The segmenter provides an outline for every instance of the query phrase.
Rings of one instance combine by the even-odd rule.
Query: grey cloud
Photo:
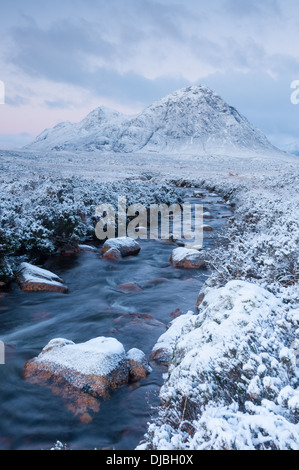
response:
[[[79,0],[54,1],[44,7],[36,0],[29,0],[25,3],[16,0],[9,3],[10,21],[5,27],[9,44],[14,44],[5,60],[18,68],[21,77],[23,71],[31,77],[33,91],[35,79],[41,77],[53,82],[60,82],[88,89],[93,98],[100,97],[110,98],[122,105],[146,105],[177,88],[188,86],[190,82],[181,76],[199,78],[217,69],[218,73],[200,81],[215,89],[266,132],[275,133],[276,126],[287,132],[287,126],[294,134],[298,118],[298,107],[289,108],[289,85],[292,79],[298,79],[299,62],[289,50],[288,45],[298,42],[295,28],[297,0],[211,0],[207,3],[201,0]],[[56,99],[44,98],[44,103],[48,108],[66,109],[73,104],[58,95]],[[11,3],[15,3],[25,10],[27,15],[13,15]],[[10,103],[18,106],[24,93],[18,90]],[[276,29],[285,40],[280,45]],[[276,81],[270,78],[269,72],[276,77]],[[90,61],[93,61],[94,67],[90,69]],[[183,66],[190,72],[184,74]],[[157,77],[150,81],[147,76]]]
[[[30,100],[29,99],[19,95],[16,95],[12,97],[10,96],[6,96],[5,101],[6,104],[11,106],[15,106],[17,107],[29,104],[30,102]]]
[[[58,100],[52,101],[46,100],[44,104],[49,108],[52,109],[68,109],[72,107],[72,103],[68,101],[62,100]]]
[[[68,20],[64,20],[54,24],[50,29],[44,30],[35,25],[30,25],[11,29],[11,37],[15,44],[15,54],[10,58],[11,62],[19,67],[30,75],[44,77],[55,80],[68,81],[72,82],[80,71],[86,69],[86,65],[84,59],[87,55],[96,54],[105,58],[109,58],[113,57],[114,49],[105,39],[104,41],[92,25],[84,20],[79,24]]]
[[[238,17],[247,17],[253,16],[258,17],[262,15],[263,19],[267,15],[277,15],[281,14],[280,6],[278,0],[226,0],[224,6],[228,13]]]

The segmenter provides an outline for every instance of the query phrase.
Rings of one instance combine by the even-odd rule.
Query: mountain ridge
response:
[[[166,153],[222,153],[228,151],[248,150],[265,151],[277,150],[260,130],[255,127],[233,107],[227,104],[219,95],[203,85],[199,85],[181,89],[167,95],[161,99],[156,101],[137,115],[129,116],[105,107],[99,107],[92,111],[80,123],[73,123],[67,122],[58,124],[54,128],[45,130],[30,144],[25,147],[26,150],[67,151],[100,151],[120,153],[145,152]]]

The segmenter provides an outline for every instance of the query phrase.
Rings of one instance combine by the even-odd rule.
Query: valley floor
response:
[[[151,202],[154,194],[157,202],[175,202],[175,192],[170,191],[168,183],[183,184],[187,180],[196,188],[208,188],[234,205],[235,211],[222,233],[223,243],[210,254],[209,262],[214,271],[203,289],[204,299],[197,311],[175,320],[169,330],[160,340],[161,345],[171,349],[172,357],[167,377],[160,393],[161,404],[148,428],[147,435],[137,449],[299,449],[299,393],[298,389],[299,329],[299,171],[298,158],[282,154],[270,156],[239,157],[215,156],[101,155],[90,154],[82,155],[63,154],[35,155],[23,152],[0,152],[1,182],[1,227],[16,227],[10,220],[17,216],[21,225],[28,222],[35,194],[47,204],[51,199],[51,187],[55,195],[64,179],[71,187],[63,209],[88,207],[89,199],[94,206],[99,193],[109,195],[110,199],[124,191],[130,194],[131,201]],[[41,237],[47,251],[51,243],[42,229]],[[78,236],[89,236],[83,227]],[[7,230],[2,235],[3,239],[9,235]],[[11,239],[16,234],[11,230]],[[92,211],[87,215],[92,219]]]

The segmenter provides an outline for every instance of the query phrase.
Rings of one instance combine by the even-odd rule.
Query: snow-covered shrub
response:
[[[29,180],[0,180],[1,189],[0,200],[0,244],[5,246],[6,255],[22,256],[33,259],[53,254],[64,244],[75,247],[81,242],[95,238],[95,227],[97,220],[95,216],[96,210],[99,204],[108,203],[118,207],[118,196],[126,196],[128,205],[138,202],[146,206],[157,203],[167,203],[171,204],[178,201],[179,195],[172,186],[160,183],[154,179],[134,180],[126,180],[119,182],[107,182],[99,183],[78,178],[71,179],[38,177],[40,178]],[[3,262],[0,269],[0,280],[6,278],[6,268]]]
[[[174,330],[177,339],[168,346],[173,349],[173,359],[169,367],[168,377],[160,393],[162,405],[159,409],[159,416],[149,427],[145,442],[139,448],[151,448],[159,450],[192,449],[242,449],[299,449],[298,383],[299,377],[295,352],[290,347],[296,335],[296,328],[289,314],[289,308],[278,298],[266,290],[254,284],[243,281],[231,281],[221,288],[206,288],[205,297],[197,315],[180,317],[178,323],[176,319],[170,328]],[[169,330],[168,338],[173,336]]]
[[[211,254],[209,262],[214,271],[213,275],[214,283],[222,285],[233,279],[249,280],[277,292],[284,287],[298,286],[299,278],[299,195],[298,174],[292,172],[281,175],[277,179],[272,177],[263,177],[255,182],[250,188],[243,184],[232,185],[224,181],[216,185],[217,191],[232,202],[235,208],[233,217],[227,225],[222,235],[222,242]],[[213,182],[206,182],[206,186],[215,188]],[[279,183],[283,181],[283,186]]]

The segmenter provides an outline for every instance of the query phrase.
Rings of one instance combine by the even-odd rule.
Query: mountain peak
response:
[[[73,151],[92,150],[127,153],[135,152],[179,153],[194,154],[232,153],[244,151],[271,151],[275,150],[261,131],[252,126],[236,109],[226,103],[220,96],[204,85],[196,85],[178,90],[153,103],[137,116],[127,116],[118,112],[105,107],[96,108],[84,119],[80,123],[63,125],[43,133],[27,148],[31,150],[69,150]]]

